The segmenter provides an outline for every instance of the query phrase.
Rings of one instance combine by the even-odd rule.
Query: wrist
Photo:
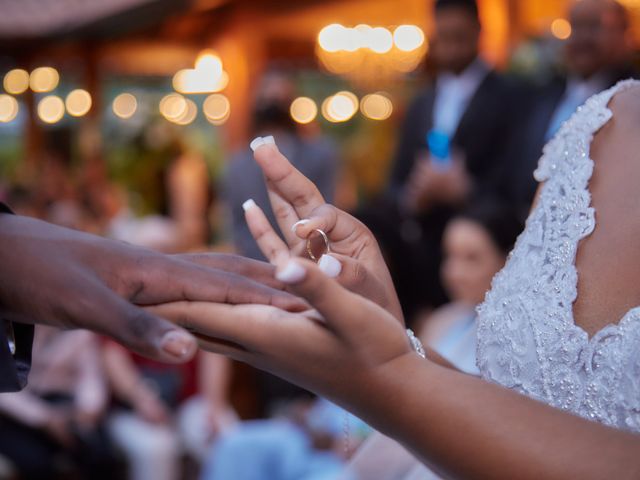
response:
[[[422,358],[414,351],[408,350],[407,352],[379,366],[355,387],[356,394],[353,399],[343,406],[360,418],[378,430],[388,435],[395,436],[399,430],[400,418],[408,405],[424,400],[415,388],[417,383],[425,381],[425,373],[433,367],[433,363]]]

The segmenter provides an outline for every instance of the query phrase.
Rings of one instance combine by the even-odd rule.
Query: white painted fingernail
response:
[[[334,257],[325,253],[320,259],[318,263],[318,268],[326,275],[331,278],[336,278],[341,272],[342,266],[340,262]]]
[[[247,199],[242,205],[242,207],[245,212],[252,208],[256,207],[257,206],[254,200],[252,199]]]
[[[265,144],[264,139],[261,137],[256,137],[255,139],[251,141],[250,146],[251,150],[255,153],[256,149]]]
[[[292,225],[291,230],[295,234],[298,227],[309,223],[311,221],[308,219],[303,219],[298,221]]]
[[[293,260],[289,260],[287,264],[282,269],[276,273],[276,278],[284,283],[291,284],[299,282],[305,278],[306,274],[306,270],[300,264]]]
[[[275,137],[270,135],[270,136],[263,137],[262,139],[264,143],[264,144],[268,144],[275,145],[276,143],[274,138]]]

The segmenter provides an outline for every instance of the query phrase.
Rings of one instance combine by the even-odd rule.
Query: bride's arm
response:
[[[155,307],[155,312],[200,332],[201,345],[208,350],[225,354],[276,374],[330,399],[350,410],[379,430],[399,441],[430,466],[447,477],[470,479],[565,479],[640,478],[640,436],[609,428],[552,408],[493,384],[444,368],[413,353],[402,328],[395,318],[376,304],[348,291],[321,273],[313,263],[302,260],[291,260],[280,266],[278,277],[311,303],[324,318],[320,321],[316,318],[286,312],[267,306],[236,306],[199,303],[184,303]]]

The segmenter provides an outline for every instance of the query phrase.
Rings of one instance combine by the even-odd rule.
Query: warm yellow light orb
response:
[[[66,108],[69,114],[76,117],[80,117],[86,115],[89,111],[92,105],[92,98],[88,91],[81,89],[76,89],[68,94],[65,102]]]
[[[177,118],[171,120],[176,124],[184,126],[190,124],[196,119],[198,110],[196,105],[193,101],[189,99],[185,99],[186,107],[184,113]]]
[[[29,74],[26,70],[22,69],[14,69],[5,74],[3,85],[6,92],[15,95],[20,94],[26,91],[29,87],[29,82],[30,78]]]
[[[0,123],[7,123],[13,120],[17,115],[19,111],[19,106],[17,100],[13,97],[9,95],[5,94],[0,94]]]
[[[205,50],[199,54],[196,60],[195,65],[195,70],[203,72],[211,75],[218,78],[222,75],[223,67],[222,60],[216,53],[211,50]]]
[[[206,118],[212,123],[221,121],[229,117],[230,111],[230,103],[227,97],[221,94],[213,94],[206,98],[203,104],[203,112]]]
[[[418,27],[414,25],[400,25],[394,30],[393,39],[396,46],[399,50],[407,52],[412,51],[422,46],[425,41],[425,36],[422,30]]]
[[[43,122],[51,124],[56,123],[61,120],[64,115],[65,107],[63,100],[59,97],[55,95],[50,95],[45,97],[38,103],[37,110],[38,116]]]
[[[187,113],[188,107],[187,99],[186,99],[181,95],[174,93],[167,95],[161,99],[159,106],[160,112],[168,121],[175,121]]]
[[[393,111],[393,106],[391,100],[386,95],[379,93],[375,93],[364,96],[360,104],[360,108],[363,115],[368,118],[374,120],[384,120],[390,117]]]
[[[318,35],[318,42],[320,47],[327,52],[335,52],[344,49],[347,33],[347,29],[343,26],[339,24],[332,24],[323,28]]]
[[[323,103],[322,113],[326,119],[332,122],[345,122],[352,118],[358,110],[358,99],[352,92],[342,91],[326,99]]]
[[[393,37],[390,31],[383,27],[378,27],[371,29],[366,40],[366,44],[368,48],[374,52],[382,54],[389,52],[393,46]]]
[[[112,110],[116,116],[122,119],[128,119],[132,117],[137,110],[138,105],[137,100],[135,96],[129,93],[122,93],[117,96],[114,100],[112,104]]]
[[[558,18],[553,21],[551,25],[551,32],[553,36],[561,40],[566,40],[571,36],[572,30],[571,24],[567,20],[562,18]]]
[[[290,110],[290,114],[294,121],[301,124],[308,124],[316,118],[318,112],[318,108],[315,102],[311,98],[305,97],[298,97],[291,103]]]
[[[59,75],[56,69],[49,67],[39,67],[32,71],[30,77],[30,86],[33,91],[41,93],[45,92],[49,92],[55,89],[59,83]]]

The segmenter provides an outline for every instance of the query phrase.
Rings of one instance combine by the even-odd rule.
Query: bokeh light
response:
[[[566,40],[571,36],[572,30],[571,25],[568,20],[562,18],[558,18],[553,21],[551,25],[551,32],[553,36],[561,40]]]
[[[345,122],[352,118],[358,110],[358,99],[353,93],[346,91],[341,91],[332,96],[328,97],[323,103],[321,108],[324,118],[333,123]]]
[[[30,77],[30,87],[35,92],[43,93],[52,91],[59,85],[59,74],[57,70],[51,67],[39,67],[32,71]]]
[[[86,115],[89,111],[92,105],[92,98],[88,91],[81,89],[77,89],[70,92],[67,96],[65,102],[67,111],[71,116],[80,117]]]
[[[323,28],[318,35],[318,42],[321,48],[328,52],[336,52],[342,49],[346,39],[346,33],[347,29],[343,26],[339,24],[332,24]]]
[[[114,100],[112,104],[112,110],[116,116],[122,119],[129,119],[135,114],[137,110],[138,104],[137,100],[135,96],[129,93],[122,93],[117,96]]]
[[[219,56],[210,50],[204,50],[198,57],[195,63],[195,68],[179,70],[174,76],[172,82],[173,88],[178,92],[185,94],[193,94],[218,92],[226,88],[229,82],[229,76],[223,69],[222,61]]]
[[[390,31],[383,27],[377,27],[372,29],[364,39],[367,47],[374,52],[382,54],[389,52],[393,46],[393,37]]]
[[[29,74],[26,70],[22,69],[13,69],[6,74],[4,78],[3,84],[4,88],[7,93],[15,95],[23,93],[29,88],[29,82],[30,78]]]
[[[364,96],[360,104],[360,108],[363,115],[368,118],[374,120],[385,120],[389,118],[393,111],[393,106],[391,101],[385,94],[379,93],[375,93]]]
[[[185,99],[185,103],[186,107],[183,114],[173,120],[173,122],[179,125],[185,126],[190,124],[196,119],[198,111],[197,106],[193,100],[189,99]]]
[[[202,72],[206,73],[214,77],[219,78],[222,74],[223,70],[223,66],[222,61],[218,55],[214,52],[210,50],[205,50],[199,54],[196,60],[195,65],[195,69]]]
[[[207,120],[215,125],[219,125],[225,122],[228,118],[230,114],[230,103],[227,97],[221,94],[212,94],[206,98],[203,104],[203,112]]]
[[[19,106],[17,100],[13,97],[9,95],[5,94],[0,94],[0,123],[7,123],[13,120],[17,115],[19,111]]]
[[[315,102],[311,98],[305,97],[298,97],[291,103],[290,110],[290,114],[294,121],[301,124],[308,124],[316,118],[318,112],[318,108]]]
[[[418,27],[414,25],[400,25],[394,30],[393,39],[395,46],[402,51],[407,52],[415,50],[421,47],[425,41],[425,36],[422,30]]]
[[[174,93],[164,96],[161,100],[159,106],[160,112],[165,119],[174,122],[187,113],[188,107],[187,99],[179,94]]]
[[[37,108],[38,117],[44,122],[50,124],[56,123],[61,120],[64,115],[65,107],[63,100],[59,97],[55,95],[48,95],[39,101]]]

